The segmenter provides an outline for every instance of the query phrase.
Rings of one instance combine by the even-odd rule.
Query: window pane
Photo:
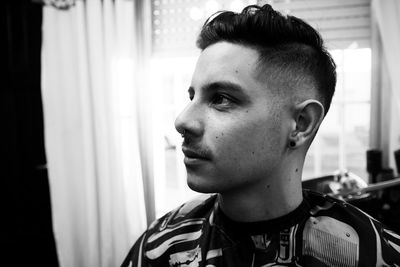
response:
[[[354,72],[348,72],[344,73],[344,81],[345,83],[343,87],[345,88],[344,95],[344,101],[351,102],[368,102],[370,99],[370,86],[371,88],[370,72],[352,71]]]
[[[363,178],[366,182],[368,177],[366,170],[366,151],[368,147],[369,135],[369,128],[370,106],[369,104],[353,104],[347,106],[345,112],[346,121],[345,124],[346,139],[345,143],[346,151],[346,166],[348,170]]]
[[[329,111],[322,124],[316,137],[309,150],[305,163],[305,167],[303,170],[303,177],[304,179],[331,174],[339,169],[339,137],[341,125],[340,120],[340,113],[341,105],[332,104]]]

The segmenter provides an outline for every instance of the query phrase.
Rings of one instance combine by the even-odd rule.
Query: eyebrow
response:
[[[215,82],[207,84],[201,88],[203,89],[203,90],[208,92],[210,91],[214,91],[222,89],[225,90],[238,94],[243,95],[241,96],[246,96],[245,91],[241,85],[228,81],[218,81],[220,82]],[[189,94],[194,94],[194,89],[191,85],[188,90]]]

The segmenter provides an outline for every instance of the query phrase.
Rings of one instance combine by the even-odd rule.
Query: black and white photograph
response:
[[[3,0],[1,4],[1,28],[6,68],[1,96],[2,160],[3,229],[1,266],[82,267],[255,267],[278,266],[301,267],[400,267],[400,0]]]

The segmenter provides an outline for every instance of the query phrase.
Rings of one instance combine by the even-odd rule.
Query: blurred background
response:
[[[180,135],[174,129],[174,120],[188,102],[187,91],[199,52],[195,45],[196,37],[204,21],[218,10],[242,11],[244,6],[270,4],[282,13],[300,17],[319,30],[337,65],[338,81],[332,105],[307,156],[302,178],[309,185],[320,178],[339,183],[343,177],[353,177],[357,182],[356,190],[378,182],[395,181],[398,176],[399,153],[400,145],[400,2],[395,0],[379,1],[371,0],[140,0],[10,0],[1,2],[1,30],[5,46],[2,54],[7,66],[4,78],[6,82],[1,93],[4,159],[2,175],[6,224],[3,242],[13,266],[24,265],[27,261],[45,266],[118,266],[134,242],[152,221],[196,195],[186,184]],[[359,194],[354,203],[393,228],[400,223],[398,185],[367,194]]]

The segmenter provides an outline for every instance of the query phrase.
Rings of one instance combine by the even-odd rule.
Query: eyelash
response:
[[[236,103],[234,99],[230,96],[222,93],[216,93],[210,96],[210,105],[216,106],[219,107],[224,107],[222,108],[228,107],[233,104]],[[192,101],[194,97],[194,95],[189,95],[190,102],[191,101]],[[224,101],[224,99],[226,103],[220,102],[217,101]]]
[[[211,102],[212,104],[217,105],[227,105],[231,103],[232,101],[233,100],[229,97],[223,94],[222,94],[216,93],[218,94],[213,95]],[[225,104],[219,103],[216,102],[219,100],[223,100],[222,101],[226,100],[230,103]]]

